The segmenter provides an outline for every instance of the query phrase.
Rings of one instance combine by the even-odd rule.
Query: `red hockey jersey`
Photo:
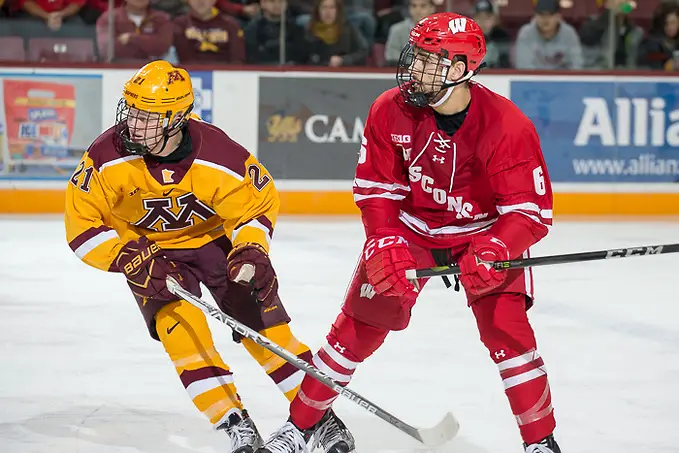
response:
[[[433,110],[429,108],[420,109],[404,104],[397,87],[385,92],[372,104],[366,123],[353,189],[355,202],[360,208],[368,237],[381,228],[399,228],[408,239],[428,248],[456,247],[469,241],[471,235],[486,231],[504,241],[513,258],[518,257],[531,245],[546,235],[552,219],[552,190],[536,130],[530,120],[509,100],[476,83],[470,83],[471,103],[463,125],[451,136],[438,129]]]

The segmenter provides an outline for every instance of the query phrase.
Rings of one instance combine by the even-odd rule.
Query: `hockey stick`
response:
[[[639,256],[643,256],[673,253],[679,252],[679,244],[667,244],[665,245],[644,246],[578,253],[547,256],[541,257],[503,261],[489,262],[488,264],[497,270],[503,270],[559,264],[582,262]],[[420,269],[414,269],[406,270],[406,278],[411,279],[449,275],[460,274],[460,270],[459,266],[453,265],[443,266]]]
[[[416,428],[404,422],[347,387],[336,382],[315,367],[286,350],[260,334],[244,325],[217,308],[195,296],[180,286],[172,277],[168,276],[166,282],[169,291],[200,309],[205,313],[230,327],[236,332],[265,348],[348,399],[370,412],[376,415],[398,429],[429,447],[437,447],[454,438],[459,430],[459,424],[455,418],[450,412],[446,414],[442,421],[432,428]]]

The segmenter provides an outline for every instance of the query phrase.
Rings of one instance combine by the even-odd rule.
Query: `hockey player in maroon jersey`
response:
[[[424,19],[413,27],[408,44],[401,54],[397,76],[398,87],[383,93],[373,104],[368,115],[354,183],[354,198],[361,211],[367,239],[340,313],[327,336],[327,342],[314,356],[313,363],[341,384],[348,384],[357,366],[377,350],[390,332],[407,328],[411,310],[427,280],[408,281],[405,270],[457,262],[462,270],[460,281],[476,319],[481,339],[497,366],[527,453],[561,453],[552,434],[556,426],[547,376],[526,311],[532,306],[532,278],[530,270],[497,271],[483,262],[513,259],[528,254],[528,248],[547,235],[552,216],[552,191],[536,130],[528,118],[509,100],[470,80],[480,70],[486,49],[482,31],[473,20],[453,13],[438,13]],[[338,394],[307,375],[290,407],[290,419],[257,452],[262,453],[298,453],[321,444],[326,453],[353,452],[355,440],[330,408]]]

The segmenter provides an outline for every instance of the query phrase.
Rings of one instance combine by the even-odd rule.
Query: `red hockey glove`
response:
[[[363,252],[368,280],[378,294],[382,294],[386,296],[404,296],[413,301],[417,296],[417,290],[413,283],[406,279],[405,270],[416,268],[416,263],[408,248],[407,242],[401,235],[387,235],[377,230],[378,236],[369,237],[365,244]]]
[[[460,280],[467,291],[474,295],[480,295],[488,292],[500,286],[506,279],[506,271],[498,271],[481,261],[489,262],[509,260],[509,252],[506,245],[500,240],[494,237],[487,235],[473,237],[467,249],[462,257],[459,261],[459,265],[461,272]]]
[[[142,297],[159,300],[177,300],[179,299],[166,288],[166,277],[171,274],[180,284],[183,279],[176,264],[165,257],[161,248],[154,242],[149,240],[145,237],[141,237],[138,241],[132,240],[125,244],[119,253],[115,262],[117,267],[126,277],[134,293]]]
[[[270,306],[275,300],[278,294],[278,284],[277,277],[269,257],[267,253],[263,247],[256,243],[244,243],[236,246],[228,255],[227,273],[230,280],[245,285],[252,285],[254,289],[253,293],[262,304],[266,307]]]

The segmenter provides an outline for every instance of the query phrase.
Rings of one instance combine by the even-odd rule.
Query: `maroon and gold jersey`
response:
[[[121,247],[130,240],[145,236],[165,249],[190,249],[197,248],[221,236],[227,236],[235,245],[246,242],[256,242],[268,250],[279,208],[279,197],[269,173],[248,151],[228,137],[223,131],[207,123],[191,119],[187,126],[191,141],[191,153],[178,162],[169,163],[157,161],[151,158],[117,152],[113,142],[115,132],[112,127],[96,139],[84,155],[72,176],[67,190],[65,218],[67,239],[71,248],[85,263],[103,270],[116,270],[112,265]]]

